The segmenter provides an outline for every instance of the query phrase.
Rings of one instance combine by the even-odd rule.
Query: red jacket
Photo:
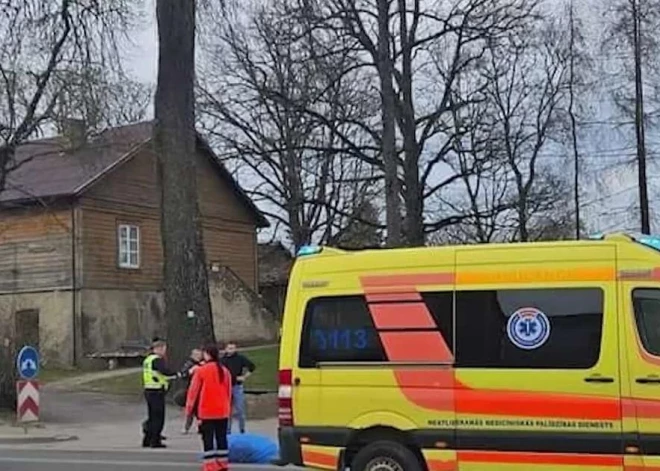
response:
[[[215,362],[211,362],[199,367],[194,371],[191,384],[188,390],[186,405],[186,411],[189,416],[196,411],[197,418],[201,420],[220,419],[224,419],[230,417],[231,403],[231,376],[228,370],[224,367]]]

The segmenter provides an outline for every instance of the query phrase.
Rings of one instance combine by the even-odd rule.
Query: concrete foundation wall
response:
[[[164,312],[164,305],[162,293],[150,291],[111,290],[83,289],[80,293],[81,306],[80,317],[80,331],[83,354],[114,350],[119,348],[125,341],[140,340],[148,340],[157,335],[161,336],[165,335]]]
[[[83,360],[88,353],[117,350],[125,341],[150,340],[154,335],[166,335],[163,292],[148,291],[82,289],[77,294],[75,306],[77,314],[75,322],[73,318],[74,304],[72,291],[56,291],[40,293],[0,295],[0,342],[14,337],[14,312],[32,309],[39,310],[39,327],[40,347],[46,363],[64,366],[73,365],[75,353],[77,361]],[[210,274],[209,282],[216,336],[219,341],[235,340],[243,345],[251,345],[276,342],[279,326],[275,315],[265,308],[261,299],[229,269],[222,269]],[[76,348],[74,348],[74,323],[76,330]]]
[[[39,345],[45,365],[72,365],[74,356],[73,327],[74,322],[72,315],[73,300],[71,291],[50,291],[52,292],[34,293],[8,294],[0,295],[0,341],[4,342],[6,338],[13,338],[15,334],[15,313],[24,310],[39,310]]]
[[[164,299],[162,292],[147,291],[83,289],[80,293],[81,307],[80,333],[83,354],[118,349],[125,341],[136,340],[148,340],[156,335],[161,336],[166,335]],[[277,341],[279,327],[274,314],[265,308],[260,298],[229,269],[223,269],[209,274],[209,284],[213,313],[216,338],[220,341],[234,340],[243,344],[250,345]]]
[[[268,310],[259,296],[242,282],[240,278],[228,268],[221,268],[220,271],[209,273],[209,284],[215,332],[217,340],[221,342],[232,340],[244,345],[250,345],[268,343],[277,341],[279,326],[275,314]]]

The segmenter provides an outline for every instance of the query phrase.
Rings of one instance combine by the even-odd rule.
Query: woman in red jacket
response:
[[[193,373],[192,380],[187,396],[186,407],[187,414],[192,414],[196,408],[197,417],[201,421],[200,430],[202,436],[204,451],[204,458],[203,471],[228,471],[228,459],[227,430],[231,407],[231,377],[228,371],[221,365],[219,352],[217,346],[211,345],[203,349],[205,364],[196,368]]]

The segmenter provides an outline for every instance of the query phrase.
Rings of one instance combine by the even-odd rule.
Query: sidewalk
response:
[[[92,424],[69,424],[53,425],[49,424],[38,428],[31,427],[26,434],[23,428],[0,424],[0,449],[4,446],[19,447],[28,447],[38,443],[40,449],[74,450],[84,450],[88,451],[97,450],[141,450],[141,422],[143,418],[139,416],[135,421],[128,421]],[[182,420],[177,414],[176,418],[168,420],[164,432],[167,439],[168,450],[177,451],[196,452],[200,451],[200,438],[194,429],[187,435],[181,434]],[[277,427],[277,419],[272,419],[260,421],[253,421],[248,424],[248,432],[262,434],[276,441]]]
[[[48,444],[70,442],[79,439],[76,435],[62,431],[53,430],[43,427],[39,427],[29,426],[25,428],[17,426],[13,426],[0,423],[0,446],[5,445],[15,446],[33,444]]]

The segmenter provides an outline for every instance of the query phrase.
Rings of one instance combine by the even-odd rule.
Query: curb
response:
[[[27,435],[23,436],[4,436],[0,435],[0,445],[11,445],[34,444],[43,444],[75,441],[79,439],[76,435],[63,435],[41,436],[31,436]]]

